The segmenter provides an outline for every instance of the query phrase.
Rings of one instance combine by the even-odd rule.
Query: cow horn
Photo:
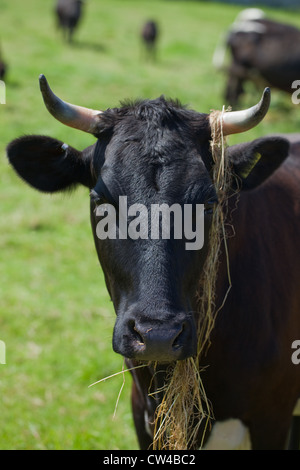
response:
[[[40,88],[44,102],[49,112],[59,121],[66,125],[89,133],[97,133],[97,129],[99,122],[100,114],[103,112],[78,106],[64,102],[53,93],[45,77],[42,73],[39,78]]]
[[[235,111],[227,112],[223,114],[223,134],[226,135],[234,134],[244,132],[254,127],[260,123],[265,116],[269,108],[270,103],[271,93],[270,88],[265,88],[261,99],[259,103],[252,107],[245,110],[239,111]]]

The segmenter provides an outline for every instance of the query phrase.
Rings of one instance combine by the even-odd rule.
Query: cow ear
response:
[[[287,158],[289,151],[289,141],[279,136],[268,137],[260,138],[248,143],[239,144],[226,148],[226,157],[232,162],[234,171],[240,181],[239,180],[238,186],[245,190],[254,188],[264,182],[282,163]]]
[[[92,187],[90,164],[91,157],[91,153],[86,155],[67,145],[62,142],[52,138],[44,136],[25,136],[12,141],[7,147],[7,155],[10,162],[15,170],[25,181],[38,190],[45,192],[50,192],[62,191],[66,189],[74,187],[78,184],[82,184],[88,187]]]

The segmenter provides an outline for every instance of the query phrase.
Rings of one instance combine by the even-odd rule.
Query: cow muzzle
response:
[[[149,321],[144,321],[140,319],[131,318],[125,321],[117,320],[114,331],[113,342],[113,347],[116,352],[128,358],[144,361],[170,362],[178,360],[183,360],[196,354],[197,347],[196,328],[193,318],[189,317],[178,321],[178,317],[175,321],[163,321],[159,320]]]

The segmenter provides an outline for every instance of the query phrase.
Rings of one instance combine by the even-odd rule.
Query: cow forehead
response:
[[[203,156],[207,157],[209,145],[209,133],[207,116],[184,108],[178,103],[167,101],[162,97],[156,100],[148,100],[137,103],[115,110],[109,110],[104,113],[103,121],[108,123],[110,130],[110,136],[105,147],[103,163],[100,170],[100,177],[111,190],[116,188],[119,193],[158,192],[170,195],[176,187],[177,193],[185,193],[187,188],[197,186],[201,180],[204,187],[211,184],[207,167],[203,160]]]
[[[135,142],[146,148],[150,145],[152,149],[163,146],[164,148],[169,143],[174,141],[173,149],[181,143],[185,145],[189,142],[197,143],[200,139],[210,139],[210,132],[208,114],[199,113],[184,107],[177,101],[167,100],[163,97],[153,100],[137,101],[133,103],[124,104],[121,108],[109,109],[104,112],[101,116],[101,124],[105,133],[109,128],[109,132],[113,135],[115,141],[120,145]]]
[[[127,115],[115,125],[112,135],[106,149],[105,156],[105,162],[112,165],[121,166],[130,166],[137,165],[143,167],[147,164],[156,166],[177,165],[177,167],[183,166],[187,167],[192,164],[199,164],[202,156],[202,147],[209,146],[209,136],[206,127],[200,123],[198,128],[187,112],[182,116],[180,112],[176,111],[172,117],[168,116],[155,114],[144,119],[144,115],[142,113],[143,118],[134,114]]]
[[[165,129],[161,128],[150,131],[142,135],[136,134],[116,134],[109,143],[106,149],[104,167],[113,167],[117,170],[119,168],[127,169],[126,168],[144,171],[148,168],[162,169],[169,167],[170,170],[178,171],[182,168],[201,168],[203,164],[200,145],[176,130]]]
[[[114,155],[104,163],[95,189],[105,187],[115,201],[121,195],[125,195],[131,198],[136,202],[140,202],[146,199],[150,202],[154,201],[192,203],[196,201],[203,202],[211,198],[215,198],[215,189],[212,183],[210,175],[200,156],[196,153],[188,158],[186,154],[172,155],[169,159],[165,159],[155,153],[143,155],[138,151],[134,156],[131,152],[126,158],[119,158]]]

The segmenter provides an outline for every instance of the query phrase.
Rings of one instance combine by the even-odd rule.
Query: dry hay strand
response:
[[[193,449],[199,434],[200,428],[204,427],[205,431],[210,419],[209,411],[210,407],[206,397],[196,362],[192,357],[184,361],[177,361],[174,368],[170,371],[166,381],[168,385],[164,392],[163,398],[156,415],[153,445],[155,449],[165,449],[172,450]]]
[[[206,432],[210,428],[213,417],[213,411],[206,395],[201,377],[203,369],[199,369],[200,359],[206,354],[210,344],[210,336],[214,327],[216,316],[225,303],[231,284],[226,237],[225,221],[227,214],[228,199],[232,176],[232,172],[228,162],[225,158],[225,144],[222,127],[224,107],[222,111],[213,111],[210,116],[210,121],[212,132],[211,151],[214,162],[213,173],[213,181],[215,185],[218,197],[218,204],[214,211],[209,239],[209,248],[198,289],[198,344],[196,357],[176,362],[167,375],[166,384],[163,390],[163,398],[157,409],[154,427],[153,449],[158,450],[190,450],[202,448]],[[227,263],[227,271],[229,286],[221,305],[217,308],[215,291],[222,244],[224,246]]]

